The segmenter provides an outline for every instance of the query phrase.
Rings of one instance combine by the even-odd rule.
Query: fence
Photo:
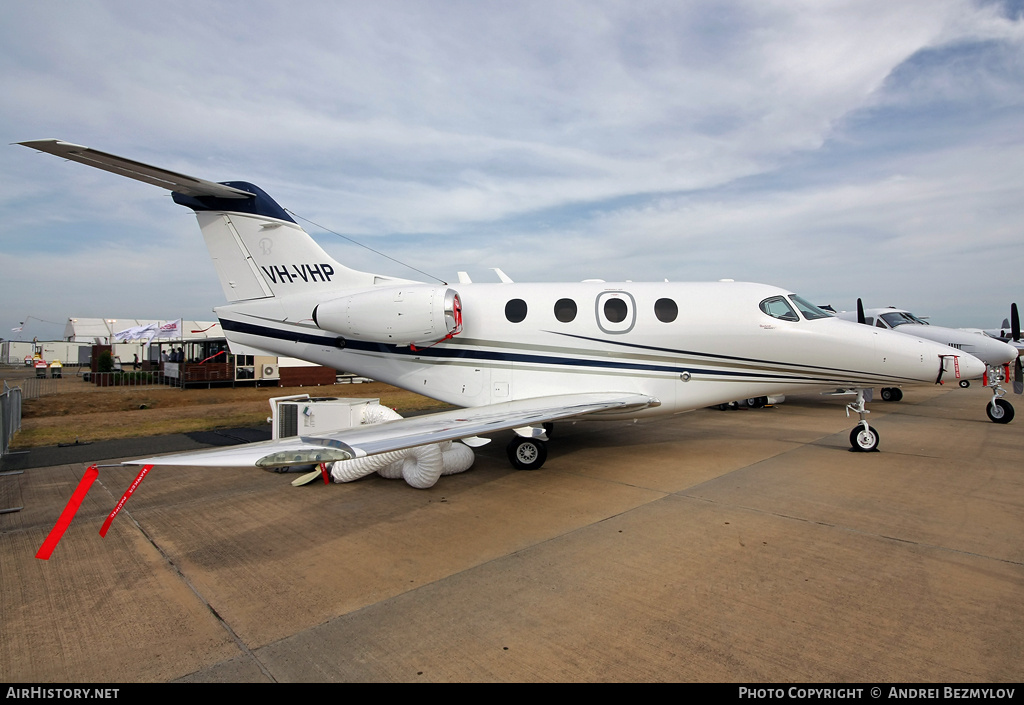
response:
[[[173,386],[179,386],[179,379],[168,376],[160,371],[154,370],[152,371],[122,371],[87,373],[83,375],[87,381],[99,387],[114,387],[127,388]]]
[[[90,385],[105,387],[127,388],[169,386],[178,386],[178,380],[167,377],[158,371],[136,372],[118,372],[92,373],[86,370],[77,373],[57,378],[25,378],[12,381],[22,390],[24,399],[33,399],[86,388]]]
[[[5,381],[3,385],[3,390],[0,394],[0,457],[7,454],[11,438],[21,427],[22,390],[18,387],[10,388]]]

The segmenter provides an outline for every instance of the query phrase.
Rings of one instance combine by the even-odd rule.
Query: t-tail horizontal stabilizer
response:
[[[252,198],[255,194],[244,190],[159,168],[83,146],[55,139],[43,139],[16,143],[21,145],[123,176],[193,197],[211,197],[235,199]]]

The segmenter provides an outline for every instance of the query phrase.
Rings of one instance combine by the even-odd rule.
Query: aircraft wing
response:
[[[458,409],[341,430],[335,432],[207,450],[187,452],[126,461],[122,465],[200,466],[207,467],[275,467],[337,461],[485,434],[493,432],[605,411],[622,412],[660,405],[660,401],[650,396],[633,393],[582,393],[534,398],[484,406]]]
[[[224,198],[249,198],[255,195],[243,190],[152,166],[80,145],[55,139],[45,139],[22,142],[18,144],[130,178],[194,197],[210,196]]]

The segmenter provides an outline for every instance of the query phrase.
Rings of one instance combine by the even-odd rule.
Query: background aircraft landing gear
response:
[[[1002,384],[1008,380],[1008,367],[988,367],[988,379],[993,395],[990,403],[986,405],[986,412],[990,420],[995,423],[1005,424],[1010,422],[1014,417],[1014,407],[1002,397],[1006,395],[1006,391],[1002,388]],[[1018,382],[1015,378],[1014,383],[1014,391],[1017,392]],[[1020,368],[1020,358],[1014,367]],[[1015,369],[1015,376],[1019,375]]]
[[[1004,424],[1009,423],[1014,417],[1014,408],[1010,403],[1000,398],[995,398],[986,408],[987,415],[992,422]]]
[[[507,447],[507,455],[514,468],[522,470],[535,470],[540,468],[546,460],[547,452],[545,443],[537,439],[515,436]]]
[[[962,388],[969,388],[970,386],[970,381],[968,380],[960,380],[959,385]]]
[[[860,452],[870,452],[876,450],[879,442],[879,435],[876,429],[863,425],[859,425],[851,430],[850,441],[853,450]]]
[[[902,400],[903,396],[902,390],[898,388],[882,388],[880,391],[880,395],[883,401],[891,401],[898,402]]]

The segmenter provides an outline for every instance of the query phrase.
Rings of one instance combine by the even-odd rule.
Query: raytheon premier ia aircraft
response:
[[[725,281],[709,283],[484,283],[430,284],[353,270],[334,260],[267,193],[247,182],[212,183],[53,138],[19,144],[171,190],[174,201],[194,210],[229,304],[214,309],[230,343],[356,373],[456,405],[461,409],[312,436],[135,460],[128,464],[270,467],[330,462],[511,429],[517,430],[507,452],[514,467],[538,469],[546,458],[544,423],[573,417],[636,418],[679,413],[744,398],[826,389],[857,394],[847,410],[860,415],[850,439],[854,450],[875,450],[879,433],[867,423],[865,403],[870,388],[982,375],[985,366],[975,358],[932,342],[839,320],[785,289],[760,284]]]

